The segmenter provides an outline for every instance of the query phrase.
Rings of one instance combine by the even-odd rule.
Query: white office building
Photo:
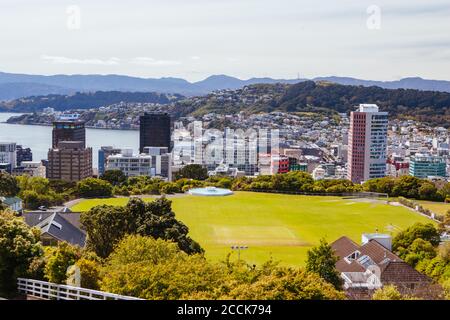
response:
[[[145,149],[150,153],[134,154],[132,149],[122,149],[122,153],[108,156],[106,170],[121,170],[127,177],[140,176],[146,176],[157,177],[157,176],[171,180],[171,156],[168,152],[163,154],[164,150],[157,151],[156,149],[165,149],[163,148],[153,148],[149,147]]]
[[[16,143],[0,142],[0,163],[5,164],[10,164],[12,170],[15,168],[17,164]]]
[[[40,177],[45,178],[46,176],[46,168],[42,163],[41,161],[22,161],[21,165],[22,169],[22,174],[28,175],[32,177]]]

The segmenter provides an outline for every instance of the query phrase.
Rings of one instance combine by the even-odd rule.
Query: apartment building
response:
[[[80,141],[60,141],[57,148],[50,149],[48,153],[47,178],[52,179],[57,179],[67,181],[79,181],[92,176],[92,148],[84,148],[84,142]]]
[[[350,121],[348,156],[348,169],[347,178],[356,184],[370,179],[384,177],[386,174],[387,148],[388,112],[380,112],[378,106],[373,104],[361,104],[357,111],[351,112]]]

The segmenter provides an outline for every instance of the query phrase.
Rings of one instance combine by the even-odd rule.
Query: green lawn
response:
[[[423,207],[430,210],[435,213],[439,214],[444,215],[450,210],[450,203],[439,202],[423,201],[418,201]]]
[[[287,265],[303,265],[306,255],[306,251],[323,237],[331,242],[343,235],[348,236],[359,244],[362,232],[378,232],[394,233],[416,222],[430,222],[431,220],[402,207],[390,206],[380,202],[365,200],[344,199],[337,197],[319,197],[258,193],[238,192],[231,196],[223,197],[210,197],[180,196],[171,198],[177,218],[189,226],[191,236],[205,248],[207,257],[215,260],[224,259],[231,245],[246,245],[250,248],[242,253],[242,257],[250,263],[261,263],[272,257]],[[85,211],[98,204],[125,205],[127,198],[86,200],[73,207],[72,211]]]

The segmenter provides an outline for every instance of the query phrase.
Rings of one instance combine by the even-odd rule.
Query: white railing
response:
[[[144,300],[139,298],[121,295],[83,288],[57,284],[43,281],[22,278],[18,278],[18,292],[31,296],[47,300]]]

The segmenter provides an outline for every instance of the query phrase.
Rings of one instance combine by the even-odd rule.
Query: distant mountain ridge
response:
[[[235,90],[245,86],[259,83],[264,84],[282,83],[287,84],[293,84],[309,80],[310,79],[288,79],[254,78],[243,80],[225,75],[214,75],[197,82],[190,82],[184,79],[171,77],[163,78],[143,78],[119,75],[53,75],[49,76],[6,73],[0,71],[0,100],[11,100],[24,97],[52,94],[72,94],[76,92],[112,91],[133,92],[145,92],[174,93],[188,96],[203,95],[215,90],[230,89]],[[310,80],[319,81],[327,81],[345,85],[377,86],[388,89],[409,89],[450,92],[450,81],[440,80],[430,80],[419,78],[407,78],[396,81],[381,81],[363,80],[354,78],[330,76],[331,77],[318,77]]]
[[[94,92],[79,92],[69,95],[54,94],[41,96],[32,96],[8,101],[0,102],[0,112],[38,112],[48,107],[54,108],[55,110],[62,111],[73,109],[84,109],[97,108],[122,102],[129,103],[152,103],[164,105],[184,98],[184,96],[176,94],[170,94],[150,92],[133,92],[111,91],[98,91]]]

